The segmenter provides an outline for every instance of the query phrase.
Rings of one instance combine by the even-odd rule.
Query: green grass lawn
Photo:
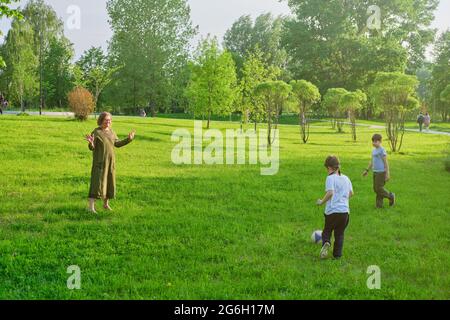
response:
[[[450,142],[450,137],[407,133],[402,154],[389,154],[393,180],[387,185],[399,198],[395,208],[376,210],[371,178],[361,178],[361,173],[368,163],[371,151],[370,137],[375,131],[369,128],[358,128],[358,143],[350,142],[350,133],[336,135],[328,126],[313,128],[310,143],[301,143],[297,126],[281,126],[280,171],[276,176],[260,176],[260,166],[175,166],[169,157],[175,144],[170,136],[176,128],[193,128],[192,120],[114,118],[114,129],[122,138],[134,127],[138,137],[131,145],[117,151],[117,176],[118,198],[112,202],[113,214],[100,210],[98,218],[85,212],[92,157],[83,136],[96,127],[93,119],[85,123],[63,118],[2,116],[0,120],[1,135],[0,146],[0,299],[333,299],[449,299],[450,232],[450,174],[444,171],[444,158]],[[328,154],[337,154],[343,163],[343,172],[352,179],[356,195],[352,202],[352,212],[342,260],[319,261],[320,246],[310,243],[311,231],[323,228],[323,210],[315,206],[316,199],[323,196],[326,173],[322,164]],[[78,264],[82,273],[82,290],[68,290],[66,268]],[[366,268],[378,264],[382,273],[382,290],[368,290]],[[237,123],[213,122],[214,128],[238,127]]]

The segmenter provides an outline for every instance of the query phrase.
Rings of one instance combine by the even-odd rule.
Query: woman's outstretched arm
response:
[[[127,138],[123,140],[119,140],[117,136],[116,134],[115,136],[115,147],[120,148],[127,145],[133,141],[135,136],[135,130],[131,131],[133,132],[130,132]]]

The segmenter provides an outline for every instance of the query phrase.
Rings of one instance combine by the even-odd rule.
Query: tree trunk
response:
[[[208,116],[207,125],[207,129],[210,129],[211,115],[211,111],[208,111]]]
[[[300,125],[301,137],[305,145],[308,142],[309,138],[309,123],[307,123],[307,121],[305,113],[301,111],[299,114],[299,121]]]

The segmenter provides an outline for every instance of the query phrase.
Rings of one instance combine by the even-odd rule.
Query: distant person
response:
[[[325,224],[322,236],[322,240],[323,246],[320,253],[320,257],[324,259],[328,257],[328,251],[331,246],[331,238],[333,232],[335,241],[334,243],[333,254],[335,259],[341,258],[343,249],[345,231],[349,223],[349,215],[350,213],[349,200],[353,195],[353,189],[352,184],[349,178],[341,173],[340,168],[341,167],[339,159],[334,156],[330,156],[325,160],[325,165],[328,175],[326,182],[326,194],[324,198],[317,201],[317,205],[321,206],[326,204],[325,215]]]
[[[87,135],[86,139],[89,143],[89,148],[93,153],[93,162],[91,174],[91,179],[89,195],[89,212],[96,214],[95,205],[95,199],[102,199],[104,202],[104,209],[108,210],[112,210],[109,204],[109,200],[115,198],[116,187],[115,170],[115,154],[114,147],[119,148],[125,146],[134,140],[135,135],[135,131],[130,132],[126,139],[120,140],[112,129],[112,115],[104,111],[99,117],[97,122],[99,127],[92,132],[91,135]]]
[[[141,109],[140,114],[141,117],[147,117],[147,115],[145,109]]]
[[[376,208],[383,208],[384,203],[384,199],[389,199],[389,205],[394,206],[396,201],[396,197],[394,193],[388,191],[384,188],[386,183],[390,180],[390,170],[387,158],[387,154],[386,150],[382,146],[382,136],[379,134],[375,134],[372,139],[374,149],[372,153],[372,159],[370,163],[368,168],[364,171],[363,176],[367,176],[370,170],[373,169],[373,188],[376,195]]]
[[[429,131],[431,123],[431,117],[429,113],[427,112],[424,117],[424,127],[427,132]]]
[[[424,131],[423,130],[423,127],[425,119],[425,118],[422,112],[421,111],[417,118],[417,122],[419,125],[420,132]]]

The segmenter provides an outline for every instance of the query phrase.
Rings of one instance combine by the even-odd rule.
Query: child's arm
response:
[[[386,171],[386,182],[390,180],[390,169],[388,161],[386,156],[384,156],[383,159]]]
[[[316,204],[320,206],[328,202],[333,197],[334,193],[333,191],[328,191],[324,197],[323,199],[319,199]]]
[[[368,167],[363,173],[363,175],[364,177],[368,175],[369,172],[373,166],[373,160],[371,159],[370,163],[369,161],[369,165]]]

